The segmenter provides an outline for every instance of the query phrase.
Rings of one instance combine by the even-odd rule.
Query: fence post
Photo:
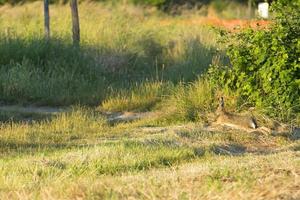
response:
[[[45,37],[46,39],[50,39],[50,22],[49,7],[49,0],[44,0],[44,21]]]
[[[252,15],[252,10],[253,0],[248,0],[248,8],[247,12],[248,14],[248,18],[251,19]]]
[[[79,45],[80,39],[80,35],[79,18],[78,13],[77,0],[71,0],[70,3],[72,18],[72,28],[73,40],[73,44],[75,45]]]

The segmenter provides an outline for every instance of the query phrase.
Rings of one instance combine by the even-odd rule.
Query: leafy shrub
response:
[[[300,5],[297,1],[288,3],[280,1],[272,4],[272,8],[274,12],[274,18],[272,24],[266,29],[261,29],[255,30],[249,29],[229,36],[230,38],[227,52],[232,65],[220,68],[211,68],[210,72],[212,79],[215,83],[223,85],[225,89],[230,89],[239,93],[241,97],[248,98],[248,100],[257,106],[265,108],[271,115],[275,109],[281,111],[276,114],[281,113],[286,117],[291,113],[300,111],[300,53],[300,12]]]
[[[134,3],[139,4],[143,4],[155,6],[159,6],[166,2],[166,0],[130,0]]]

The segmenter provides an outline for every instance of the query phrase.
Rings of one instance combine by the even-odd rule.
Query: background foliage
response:
[[[250,29],[234,34],[229,34],[228,39],[229,44],[227,49],[227,53],[231,62],[231,66],[211,68],[211,73],[216,82],[229,90],[237,91],[241,96],[258,107],[262,107],[268,111],[273,111],[276,109],[282,112],[267,112],[270,114],[280,114],[286,116],[295,111],[299,111],[300,107],[300,52],[300,12],[299,14],[300,6],[299,2],[295,1],[288,3],[285,1],[280,1],[271,5],[274,12],[274,19],[273,23],[268,29],[254,30]]]
[[[124,3],[124,2],[129,3],[145,5],[156,6],[162,8],[167,8],[171,6],[189,4],[187,5],[195,6],[206,5],[204,4],[214,3],[220,7],[225,6],[232,1],[228,0],[124,0],[92,0],[94,1],[103,2]],[[9,4],[13,4],[29,2],[38,1],[36,0],[0,0],[0,4],[9,3]],[[65,0],[50,0],[51,3],[66,3],[69,1]],[[236,2],[243,3],[247,4],[249,0],[236,0],[232,0]],[[250,0],[253,3],[253,4],[258,2],[258,0]],[[80,2],[84,1],[86,0],[80,0]]]

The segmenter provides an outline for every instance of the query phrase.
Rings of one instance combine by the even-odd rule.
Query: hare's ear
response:
[[[221,97],[220,98],[219,106],[222,108],[224,108],[224,99],[225,98]]]

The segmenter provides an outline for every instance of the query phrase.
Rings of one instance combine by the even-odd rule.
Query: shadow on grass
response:
[[[213,145],[210,149],[211,151],[217,155],[224,155],[235,156],[239,156],[244,154],[248,151],[246,151],[246,147],[240,144],[234,143],[228,143],[230,144],[222,145]]]
[[[0,141],[0,155],[5,156],[13,156],[32,155],[37,153],[48,152],[53,152],[59,150],[76,148],[76,149],[85,147],[83,145],[63,143],[38,143],[20,142],[4,141]]]
[[[39,122],[47,120],[51,120],[55,115],[53,114],[35,113],[31,112],[33,113],[28,112],[28,113],[13,112],[5,111],[1,111],[0,116],[0,123],[26,123],[30,124],[34,122]]]
[[[208,147],[200,146],[191,146],[186,144],[182,144],[178,141],[170,140],[163,140],[159,139],[155,140],[154,139],[150,140],[139,141],[130,139],[124,140],[118,140],[114,139],[106,138],[93,144],[87,144],[80,140],[73,140],[73,142],[71,137],[69,142],[63,141],[65,142],[32,142],[28,141],[22,142],[6,140],[0,140],[0,155],[5,156],[20,156],[33,155],[48,152],[46,153],[56,152],[62,150],[74,150],[90,148],[101,147],[110,147],[114,148],[115,145],[121,145],[129,151],[132,149],[135,151],[140,148],[143,149],[147,149],[150,151],[156,150],[161,148],[165,149],[166,148],[171,151],[184,150],[189,150],[189,159],[193,159],[200,158],[207,155],[211,156],[215,155],[220,156],[242,156],[247,153],[255,155],[267,155],[274,154],[290,150],[293,151],[300,151],[300,145],[294,145],[286,149],[265,149],[247,150],[247,147],[243,145],[238,143],[216,144]],[[161,157],[161,162],[164,163],[164,157]]]
[[[293,151],[300,151],[300,144],[296,145],[291,148]]]
[[[70,105],[74,104],[97,105],[110,94],[111,91],[125,90],[130,88],[135,85],[150,81],[161,81],[177,83],[183,80],[188,81],[194,80],[207,69],[213,58],[216,52],[215,48],[205,46],[197,39],[192,38],[185,43],[181,55],[175,57],[169,54],[174,47],[165,46],[156,39],[150,36],[145,36],[142,41],[136,41],[135,48],[119,49],[109,49],[101,45],[89,46],[83,44],[80,48],[75,47],[62,39],[53,39],[49,41],[33,38],[25,40],[16,38],[0,38],[0,100],[9,103],[23,103],[43,105]]]

